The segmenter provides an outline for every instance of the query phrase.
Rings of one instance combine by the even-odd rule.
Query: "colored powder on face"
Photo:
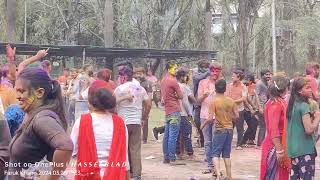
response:
[[[172,65],[168,70],[169,74],[174,75],[176,74],[177,66],[176,64]]]
[[[34,95],[32,95],[32,96],[28,98],[25,102],[26,104],[25,103],[24,107],[22,107],[24,111],[28,110],[33,103],[35,99]]]

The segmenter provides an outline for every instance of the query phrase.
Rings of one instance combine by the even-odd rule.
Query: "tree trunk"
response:
[[[119,9],[120,0],[113,0],[113,17],[114,15],[113,20],[113,39],[114,37],[113,41],[114,41],[113,47],[118,47],[119,45],[117,44],[119,39],[119,36],[118,31],[121,31],[118,29],[119,19],[119,18],[121,14]]]
[[[313,39],[309,39],[308,46],[308,61],[313,62],[317,60],[317,48],[315,44],[314,43]],[[307,1],[307,7],[308,11],[306,13],[308,16],[312,16],[313,14],[314,6],[315,6],[317,2],[313,2]]]
[[[308,60],[309,62],[313,62],[317,61],[317,49],[316,44],[315,46],[311,40],[309,41],[308,50]]]
[[[7,32],[8,42],[14,42],[15,40],[15,28],[16,14],[16,10],[17,4],[16,0],[7,0],[7,7],[6,11],[7,19]]]
[[[249,19],[250,13],[248,5],[248,1],[243,0],[239,0],[238,19],[239,22],[238,27],[239,38],[238,45],[238,51],[239,53],[237,65],[243,68],[249,67],[248,66],[248,53],[247,55],[248,47],[248,37],[249,30],[248,32]]]
[[[105,47],[109,47],[107,48],[113,47],[113,18],[114,16],[113,11],[113,7],[112,5],[113,1],[111,0],[107,0],[105,1],[104,16],[104,33]]]
[[[295,61],[294,52],[293,54],[294,48],[292,30],[288,29],[282,29],[282,31],[281,35],[277,38],[279,50],[278,48],[278,58],[279,70],[282,70],[289,73],[289,74],[293,74],[296,65],[294,61]],[[283,8],[279,14],[281,14],[280,19],[283,20],[289,21],[293,19],[294,19],[297,14],[296,10],[291,6],[290,7],[290,3],[294,3],[294,0],[283,0]]]
[[[208,50],[210,49],[211,35],[212,18],[212,14],[210,8],[211,8],[210,4],[210,0],[206,0],[205,11],[205,22],[204,26],[205,24],[204,39],[204,47],[203,45],[204,50]]]

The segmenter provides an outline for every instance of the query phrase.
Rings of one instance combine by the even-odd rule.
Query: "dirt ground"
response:
[[[162,163],[163,159],[162,150],[162,140],[163,136],[159,136],[159,140],[157,142],[154,138],[151,132],[154,126],[160,126],[163,122],[162,120],[164,116],[161,110],[155,109],[153,108],[152,112],[150,116],[149,127],[149,139],[148,143],[142,145],[142,163],[143,167],[142,174],[143,179],[148,180],[188,180],[192,179],[199,180],[214,179],[211,175],[207,174],[207,175],[202,174],[202,172],[206,167],[206,162],[204,162],[204,150],[201,148],[194,148],[196,159],[195,161],[183,160],[182,162],[186,163],[186,165],[172,166]],[[232,165],[232,175],[234,180],[259,180],[259,175],[261,150],[254,148],[246,148],[242,150],[236,150],[233,146],[231,155]],[[316,161],[316,180],[320,180],[320,157],[318,157]],[[221,162],[222,171],[225,172],[223,160]],[[233,139],[233,145],[236,141],[236,135]],[[318,151],[320,148],[320,143],[318,143]]]
[[[153,140],[149,140],[148,144],[143,144],[142,151],[143,179],[148,180],[188,180],[192,179],[199,180],[213,179],[212,175],[205,175],[201,173],[206,167],[206,163],[203,161],[204,157],[204,151],[200,148],[194,148],[197,161],[192,161],[186,160],[180,161],[186,163],[186,165],[172,166],[162,163],[163,158],[162,151],[162,135],[157,142],[152,136],[151,139]],[[254,148],[246,148],[242,150],[237,150],[233,147],[231,156],[232,162],[232,174],[234,180],[258,180],[259,178],[260,158],[261,150]],[[320,159],[318,156],[316,164],[316,178],[314,179],[320,180]],[[224,171],[224,165],[221,160],[221,167],[223,167],[223,173]],[[318,149],[320,149],[320,145],[318,145]]]

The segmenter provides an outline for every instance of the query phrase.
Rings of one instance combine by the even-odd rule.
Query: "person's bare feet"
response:
[[[184,160],[183,155],[177,155],[177,159],[180,160]]]

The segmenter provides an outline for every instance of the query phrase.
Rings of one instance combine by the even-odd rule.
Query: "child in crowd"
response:
[[[220,159],[221,155],[224,160],[226,169],[227,178],[231,180],[231,162],[230,158],[231,150],[231,146],[233,135],[233,121],[239,117],[239,113],[236,105],[232,99],[224,95],[226,88],[226,81],[222,79],[215,82],[216,97],[211,103],[209,110],[209,117],[215,117],[215,129],[212,142],[212,148],[213,158],[215,166],[215,171],[217,174],[217,180],[221,180],[220,165]],[[209,123],[214,118],[207,118],[210,120],[205,121],[201,128],[201,129]]]

